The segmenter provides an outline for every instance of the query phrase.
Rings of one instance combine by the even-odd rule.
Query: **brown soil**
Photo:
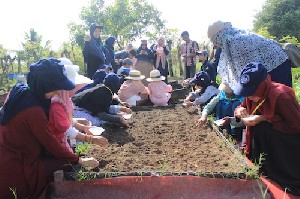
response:
[[[199,117],[196,110],[192,107],[187,109],[177,106],[176,107],[159,109],[160,108],[149,108],[149,110],[135,111],[130,121],[130,128],[127,129],[115,124],[107,124],[103,127],[107,130],[102,135],[109,139],[110,145],[107,147],[101,147],[93,145],[86,153],[87,156],[92,156],[100,161],[100,171],[105,172],[122,172],[145,171],[172,171],[219,172],[230,173],[243,172],[242,165],[225,145],[223,140],[220,139],[215,132],[208,127],[195,127],[195,122]]]

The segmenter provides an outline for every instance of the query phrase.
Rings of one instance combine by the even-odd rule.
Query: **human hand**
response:
[[[252,115],[248,117],[246,117],[241,119],[244,125],[247,126],[254,126],[259,123],[263,121],[266,121],[266,118],[262,115]]]
[[[91,40],[91,36],[87,34],[86,33],[84,40],[85,41],[90,41]]]
[[[97,126],[85,126],[84,125],[83,130],[87,135],[93,135],[93,134],[90,130],[90,128],[93,128]]]
[[[196,121],[196,126],[201,126],[207,122],[207,116],[203,115],[202,116],[199,120]]]
[[[124,117],[121,116],[120,119],[120,123],[127,127],[129,127],[129,125],[127,121]]]
[[[230,117],[225,117],[223,118],[219,120],[218,119],[218,124],[216,125],[223,127],[221,126],[225,126],[229,124],[231,120]]]
[[[85,118],[73,118],[76,119],[77,122],[86,126],[91,126],[91,122]]]
[[[242,118],[250,116],[249,115],[248,110],[247,112],[246,108],[242,107],[237,107],[239,108],[236,108],[235,112],[235,116],[239,118]]]
[[[122,105],[127,107],[131,107],[131,105],[127,102],[121,102]]]
[[[187,79],[182,82],[182,86],[185,87],[189,85],[190,79]]]
[[[99,166],[99,162],[94,158],[92,157],[88,158],[84,158],[80,157],[79,158],[78,164],[81,166],[88,167],[96,168],[95,167]]]
[[[129,108],[125,107],[124,110],[125,113],[130,114],[132,113],[132,110]]]
[[[192,102],[186,99],[185,98],[183,105],[183,106],[188,107],[192,106],[194,104]]]
[[[105,138],[101,136],[93,136],[92,139],[92,144],[95,144],[100,146],[104,146],[108,145],[108,140]]]

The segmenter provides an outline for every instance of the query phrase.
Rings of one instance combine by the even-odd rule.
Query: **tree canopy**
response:
[[[275,36],[278,40],[284,37],[289,36],[296,37],[300,41],[300,0],[266,0],[266,1],[261,11],[255,16],[254,27],[254,31],[258,32],[261,29],[266,29],[271,35]]]
[[[143,35],[149,36],[151,37],[153,33],[158,33],[163,31],[165,27],[165,22],[161,18],[161,13],[151,4],[146,1],[134,0],[115,0],[113,4],[105,6],[104,0],[92,0],[89,6],[83,8],[81,12],[80,16],[84,23],[81,25],[73,23],[69,24],[71,39],[79,45],[82,46],[83,44],[84,33],[88,28],[90,24],[95,23],[100,24],[104,26],[103,35],[106,36],[110,35],[115,37],[119,43],[120,46],[124,45],[126,42],[131,41]]]

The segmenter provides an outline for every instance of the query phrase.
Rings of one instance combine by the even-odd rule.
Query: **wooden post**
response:
[[[181,59],[180,46],[180,44],[178,44],[177,47],[177,55],[179,66],[180,72],[180,76],[184,75],[184,72]]]
[[[18,74],[21,74],[22,73],[21,66],[21,58],[18,57],[17,59],[18,65]]]
[[[167,42],[169,49],[169,73],[171,77],[174,77],[173,64],[171,50],[172,52],[172,40],[168,40]]]

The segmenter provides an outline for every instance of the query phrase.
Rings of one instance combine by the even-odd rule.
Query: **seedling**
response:
[[[17,196],[16,188],[10,188],[12,187],[9,188],[11,192],[12,192],[15,199],[19,198]]]
[[[83,155],[89,148],[91,144],[87,143],[81,143],[83,144],[79,144],[76,146],[75,153],[80,156],[81,155]]]

